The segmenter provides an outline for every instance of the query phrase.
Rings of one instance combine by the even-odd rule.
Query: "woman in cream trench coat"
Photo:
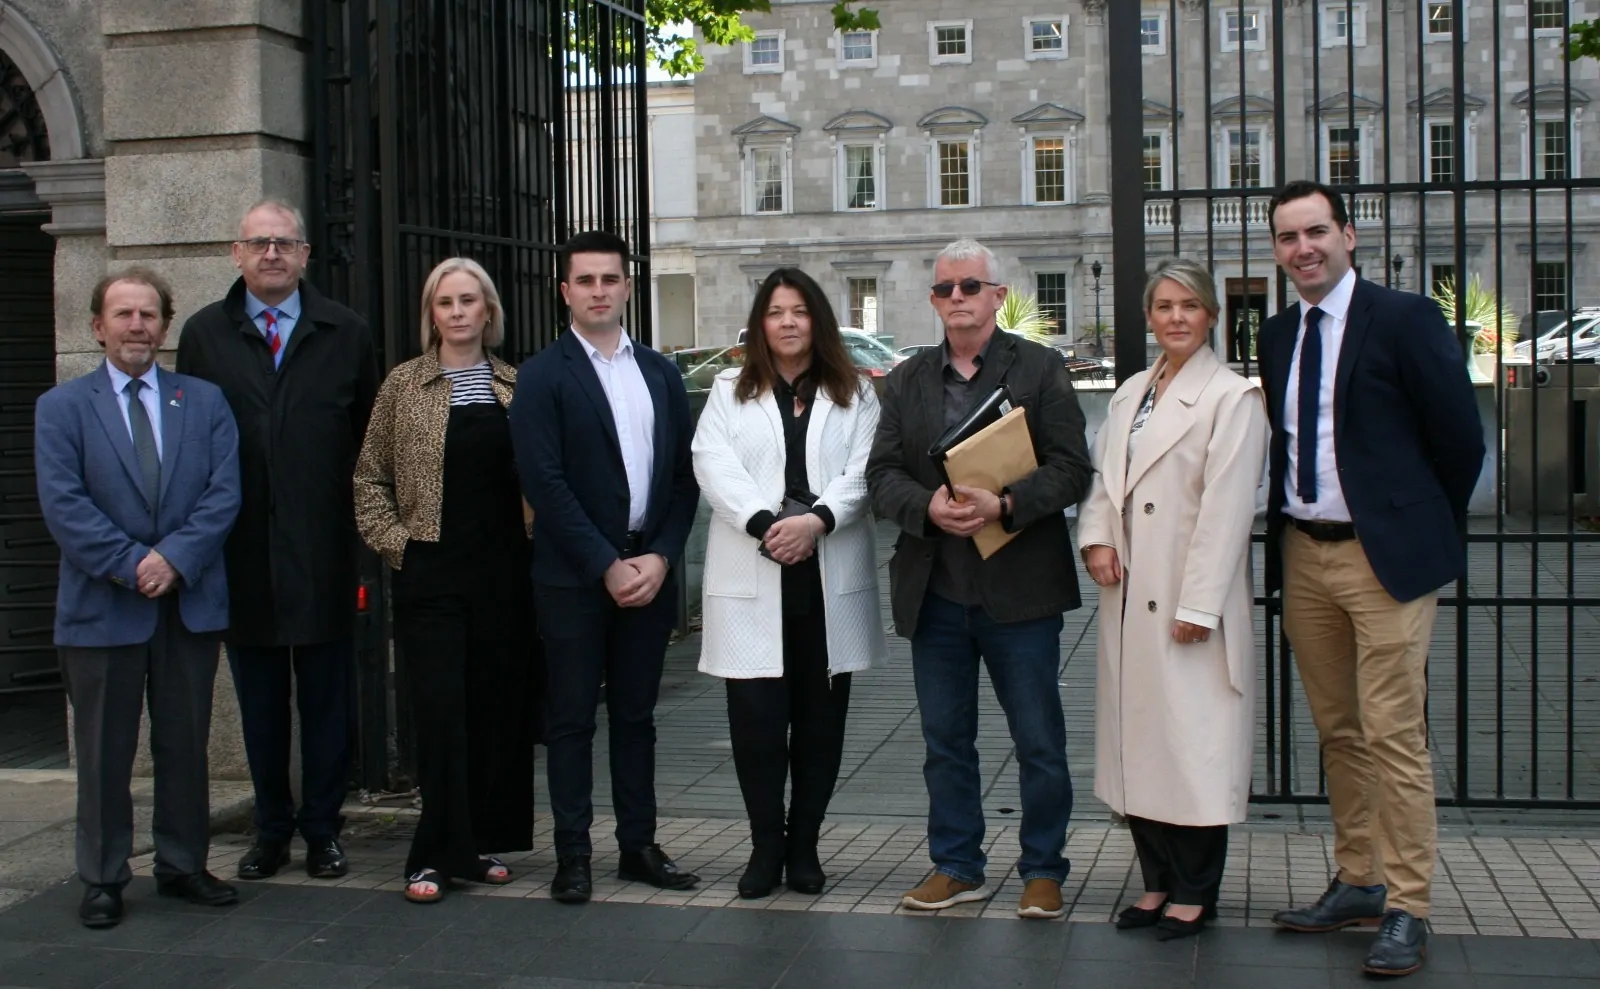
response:
[[[1146,896],[1119,918],[1119,927],[1159,926],[1162,938],[1196,934],[1214,908],[1226,852],[1226,824],[1244,820],[1250,788],[1255,690],[1250,534],[1267,445],[1267,419],[1260,389],[1225,366],[1206,343],[1218,312],[1211,274],[1195,262],[1177,260],[1157,268],[1145,293],[1146,313],[1164,353],[1154,366],[1118,387],[1094,447],[1094,484],[1080,511],[1080,542],[1092,576],[1100,585],[1095,794],[1129,820],[1145,876]]]

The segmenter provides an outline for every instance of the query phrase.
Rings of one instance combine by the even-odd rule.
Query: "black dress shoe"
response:
[[[819,895],[826,885],[827,877],[822,868],[818,853],[816,836],[793,838],[789,843],[786,858],[787,885],[790,890],[808,895]]]
[[[1182,920],[1169,915],[1163,915],[1156,924],[1156,937],[1158,941],[1163,941],[1188,937],[1198,935],[1206,926],[1206,918],[1204,910],[1200,916],[1192,920]]]
[[[639,851],[621,853],[618,877],[626,881],[644,882],[662,889],[681,890],[692,888],[700,881],[697,875],[680,870],[658,845],[651,845]]]
[[[123,903],[120,889],[115,887],[88,886],[79,909],[79,916],[84,926],[93,929],[103,929],[116,926],[123,917]]]
[[[757,844],[753,849],[746,869],[736,885],[741,898],[756,899],[770,895],[783,879],[785,868],[785,845],[780,841]]]
[[[348,872],[348,860],[339,842],[333,838],[307,840],[306,869],[307,873],[310,877],[327,879],[344,877]]]
[[[165,875],[157,877],[157,891],[159,895],[182,898],[193,904],[204,906],[226,906],[238,902],[238,893],[235,887],[220,880],[207,871],[189,875]]]
[[[1406,911],[1395,909],[1386,912],[1377,938],[1373,944],[1363,965],[1363,970],[1370,974],[1386,976],[1404,976],[1415,972],[1422,968],[1428,936],[1425,922]]]
[[[290,852],[287,844],[259,838],[252,844],[238,864],[237,879],[252,881],[270,878],[290,863]]]
[[[577,904],[585,903],[590,899],[592,888],[590,855],[568,855],[559,857],[557,871],[551,885],[551,898],[559,902]]]
[[[1116,928],[1120,930],[1138,929],[1157,926],[1162,917],[1165,907],[1165,903],[1153,909],[1144,909],[1135,905],[1127,907],[1119,913],[1115,922]]]
[[[1335,878],[1325,892],[1313,906],[1302,908],[1294,908],[1276,913],[1272,919],[1276,925],[1293,931],[1315,933],[1328,932],[1354,925],[1377,922],[1383,918],[1386,899],[1386,887],[1380,887],[1371,892],[1345,883]]]

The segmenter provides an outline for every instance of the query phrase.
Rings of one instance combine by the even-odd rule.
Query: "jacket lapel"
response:
[[[149,505],[144,493],[142,478],[129,430],[119,403],[124,399],[115,392],[106,364],[102,364],[97,374],[94,385],[93,407],[104,429],[138,496]]]
[[[162,503],[164,502],[176,471],[177,462],[181,450],[187,403],[182,397],[173,375],[159,372],[157,378],[160,385],[160,394],[162,433],[162,460],[159,490]]]
[[[1333,419],[1336,437],[1341,432],[1344,414],[1348,407],[1348,393],[1354,368],[1372,322],[1371,299],[1362,280],[1358,279],[1353,291],[1340,346],[1334,386],[1333,405]]]
[[[1161,400],[1156,405],[1140,434],[1133,457],[1128,466],[1124,491],[1134,488],[1143,475],[1194,426],[1195,418],[1191,409],[1218,367],[1218,361],[1213,351],[1205,346],[1188,359],[1168,386]],[[1164,360],[1149,372],[1153,375],[1165,364]]]
[[[822,494],[819,489],[826,486],[826,479],[823,475],[820,457],[825,427],[829,415],[836,407],[824,389],[818,389],[813,399],[811,415],[805,439],[805,461],[808,486],[814,494]]]
[[[666,382],[656,362],[640,359],[640,344],[634,342],[634,358],[650,394],[654,412],[653,421],[654,464],[650,481],[650,496],[646,507],[647,519],[652,523],[658,517],[657,513],[670,504],[673,479],[673,463],[669,448],[672,430],[667,402]],[[617,442],[614,422],[608,406],[606,419],[612,424],[612,441]]]
[[[594,408],[603,431],[609,440],[612,449],[620,461],[621,455],[620,441],[611,407],[586,350],[576,338],[575,331],[569,329],[562,337],[568,367]]]

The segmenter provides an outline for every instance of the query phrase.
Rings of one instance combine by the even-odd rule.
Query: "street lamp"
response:
[[[1101,311],[1100,298],[1101,286],[1100,281],[1103,269],[1101,262],[1097,260],[1092,263],[1090,270],[1094,281],[1093,288],[1095,296],[1095,334],[1096,356],[1103,357]]]
[[[1404,258],[1397,253],[1392,259],[1391,263],[1394,274],[1394,283],[1393,287],[1398,290],[1402,288],[1400,281],[1402,269],[1404,265]]]

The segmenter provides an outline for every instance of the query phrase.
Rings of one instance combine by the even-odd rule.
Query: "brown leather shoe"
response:
[[[902,897],[902,905],[910,909],[930,911],[941,910],[961,903],[987,900],[993,893],[981,883],[965,883],[937,871],[918,887]]]
[[[1052,879],[1042,877],[1027,880],[1017,911],[1019,917],[1031,919],[1053,919],[1061,917],[1064,912],[1060,883]]]

